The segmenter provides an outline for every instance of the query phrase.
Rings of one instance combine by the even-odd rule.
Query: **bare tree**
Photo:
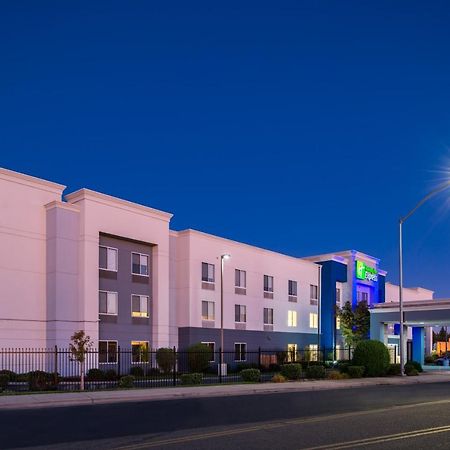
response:
[[[80,368],[80,390],[83,391],[85,386],[84,380],[85,376],[85,365],[86,353],[92,348],[93,344],[91,341],[89,336],[85,334],[84,330],[79,330],[74,333],[71,338],[70,350],[75,360],[78,361]]]

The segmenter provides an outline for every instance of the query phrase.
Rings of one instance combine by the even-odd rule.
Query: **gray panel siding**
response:
[[[100,245],[118,248],[118,273],[99,271],[99,289],[102,290],[118,292],[118,316],[99,315],[100,322],[99,327],[99,340],[116,340],[121,347],[125,349],[131,348],[131,341],[135,340],[142,341],[148,341],[150,346],[152,345],[151,339],[152,335],[151,321],[152,309],[152,276],[151,257],[152,245],[110,236],[100,235]],[[131,294],[149,295],[149,319],[143,318],[132,318],[131,313]],[[149,255],[149,271],[150,277],[143,277],[131,274],[131,252],[136,252]]]
[[[224,329],[224,351],[234,351],[234,343],[239,342],[247,344],[247,351],[256,351],[260,347],[264,350],[286,350],[288,344],[297,344],[299,350],[304,348],[310,344],[318,344],[318,334],[282,332],[270,332],[246,330],[236,330]],[[215,328],[183,327],[178,330],[179,340],[179,349],[183,350],[193,344],[200,342],[215,342],[217,352],[220,345],[220,329]]]

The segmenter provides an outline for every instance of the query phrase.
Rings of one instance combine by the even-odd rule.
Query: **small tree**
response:
[[[85,365],[86,353],[91,349],[93,344],[91,341],[89,336],[85,334],[84,330],[79,330],[74,333],[71,338],[71,342],[69,346],[71,352],[75,360],[79,363],[80,371],[80,390],[83,391],[85,386],[84,382],[85,374]]]
[[[367,303],[366,301],[359,302],[353,310],[351,303],[347,301],[342,308],[337,308],[336,314],[340,318],[341,332],[344,338],[346,345],[354,347],[362,340],[368,339],[370,326],[370,315]]]
[[[159,348],[156,353],[156,361],[159,367],[164,374],[167,374],[171,372],[174,366],[176,358],[173,349],[167,348]]]
[[[190,346],[187,350],[188,354],[188,363],[190,371],[195,373],[199,373],[204,371],[210,366],[210,362],[213,358],[212,350],[208,345],[199,343]]]
[[[433,343],[442,342],[446,342],[448,338],[447,332],[446,331],[444,327],[441,327],[439,333],[433,332]]]

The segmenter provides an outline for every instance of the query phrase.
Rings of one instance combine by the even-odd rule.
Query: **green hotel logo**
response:
[[[374,268],[367,266],[363,261],[357,260],[356,261],[356,278],[363,280],[374,281],[375,283],[378,279],[377,274],[377,270]]]

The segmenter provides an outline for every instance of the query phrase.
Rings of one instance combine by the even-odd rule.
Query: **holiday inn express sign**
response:
[[[375,282],[378,280],[377,271],[375,268],[367,266],[363,261],[357,260],[356,261],[356,278],[363,280],[371,281]]]

